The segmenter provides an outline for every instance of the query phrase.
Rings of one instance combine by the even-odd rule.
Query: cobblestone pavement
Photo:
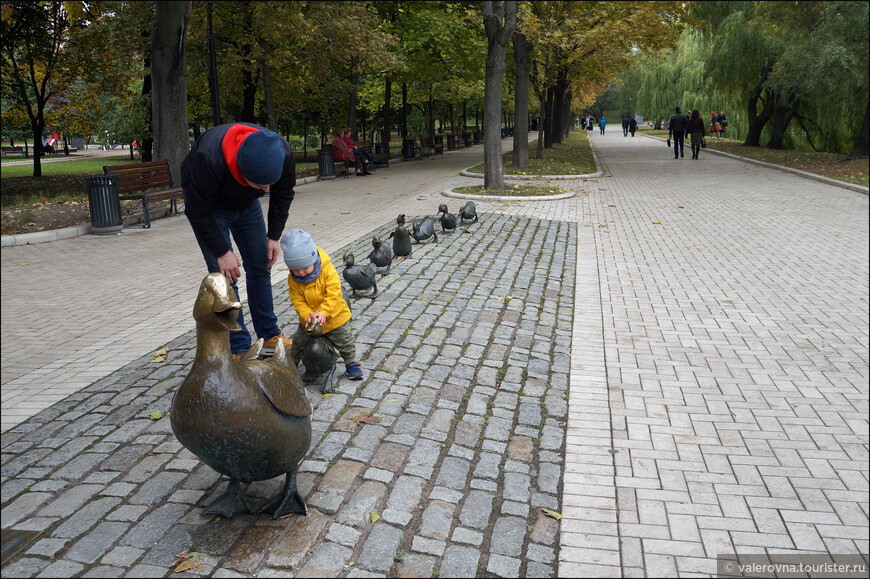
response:
[[[603,178],[559,184],[579,192],[574,199],[545,203],[478,203],[481,222],[419,246],[382,281],[378,300],[352,300],[365,381],[338,380],[336,393],[322,399],[312,386],[314,441],[299,481],[310,515],[274,521],[264,516],[240,515],[228,521],[200,515],[227,483],[175,442],[166,417],[150,421],[150,412],[166,409],[193,358],[194,332],[179,332],[164,363],[152,363],[153,352],[141,352],[117,370],[2,434],[2,527],[43,533],[3,567],[3,576],[168,576],[176,554],[194,546],[205,569],[171,575],[254,576],[709,576],[716,573],[716,556],[733,553],[862,555],[868,553],[868,203],[865,195],[714,155],[674,161],[668,148],[651,138],[593,137]],[[347,248],[366,255],[372,234],[388,234],[397,213],[433,213],[443,188],[469,180],[431,176],[436,162],[453,163],[445,158],[398,165],[367,196],[368,222],[344,216],[353,198],[354,179],[311,187],[342,200],[330,208],[315,194],[297,196],[295,227],[307,227],[336,260]],[[248,486],[254,509],[279,491],[281,478]],[[275,297],[281,323],[295,321],[283,284],[276,273]],[[190,302],[172,297],[165,307],[189,317]],[[166,219],[170,240],[183,235]],[[543,507],[562,513],[560,522],[544,514]]]
[[[339,379],[336,393],[324,398],[311,386],[313,442],[299,480],[310,510],[308,517],[276,522],[252,514],[219,521],[201,515],[201,506],[226,487],[215,473],[175,442],[166,416],[154,422],[147,417],[156,410],[167,412],[175,388],[190,369],[196,341],[193,331],[172,342],[166,362],[152,365],[150,355],[70,397],[4,436],[4,451],[15,457],[3,463],[3,525],[48,531],[26,554],[3,570],[11,576],[72,575],[88,570],[87,576],[164,576],[177,553],[194,546],[208,573],[218,568],[218,576],[327,576],[374,573],[420,576],[474,576],[479,574],[555,576],[559,524],[538,508],[558,511],[569,376],[576,241],[576,224],[484,213],[482,220],[432,242],[415,245],[412,257],[394,264],[390,275],[381,279],[378,299],[352,299],[358,348],[368,378],[362,383]],[[284,326],[296,320],[292,305],[280,284],[275,287],[276,310]],[[250,485],[255,508],[280,489],[281,479]],[[370,234],[350,247],[358,256],[370,251]],[[385,238],[394,227],[394,222],[373,232]],[[375,422],[357,421],[367,415],[379,417]]]

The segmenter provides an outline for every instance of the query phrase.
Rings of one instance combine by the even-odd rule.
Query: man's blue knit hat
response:
[[[281,177],[283,170],[285,158],[285,152],[282,146],[280,137],[274,132],[267,130],[259,130],[246,137],[239,148],[237,154],[237,161],[240,172],[248,182],[260,185],[271,185],[278,181]]]

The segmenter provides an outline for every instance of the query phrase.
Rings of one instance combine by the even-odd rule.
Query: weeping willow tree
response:
[[[694,2],[691,6],[693,22],[684,29],[677,49],[638,55],[638,69],[624,77],[623,95],[635,94],[636,111],[656,119],[667,118],[676,106],[699,109],[704,112],[728,110],[728,135],[743,139],[745,145],[775,148],[808,148],[844,153],[854,150],[866,154],[868,97],[868,2]]]
[[[624,76],[620,94],[623,108],[629,109],[629,103],[636,113],[652,119],[656,125],[662,120],[670,118],[676,106],[680,106],[684,111],[697,109],[703,112],[733,107],[709,76],[707,63],[711,49],[700,30],[686,26],[680,35],[678,49],[647,53],[637,53],[637,67],[629,74]],[[735,115],[729,126],[738,122],[740,115]]]

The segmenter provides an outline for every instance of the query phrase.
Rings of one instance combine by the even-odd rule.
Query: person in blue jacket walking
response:
[[[605,134],[606,119],[602,114],[602,116],[599,121],[600,132],[601,136]]]

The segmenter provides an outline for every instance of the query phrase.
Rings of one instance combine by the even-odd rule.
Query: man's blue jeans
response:
[[[673,144],[675,159],[683,155],[684,147],[684,131],[674,131],[673,134]]]
[[[255,200],[241,211],[212,208],[212,214],[222,234],[231,247],[230,232],[238,248],[244,270],[249,308],[254,329],[258,337],[268,340],[280,333],[274,311],[270,270],[268,266],[267,245],[267,234],[260,200]],[[232,353],[244,353],[252,345],[252,338],[245,324],[243,311],[239,310],[238,321],[243,331],[230,333],[230,344]],[[204,257],[209,273],[220,272],[217,258],[194,231],[196,238]],[[231,285],[238,296],[237,284]]]

